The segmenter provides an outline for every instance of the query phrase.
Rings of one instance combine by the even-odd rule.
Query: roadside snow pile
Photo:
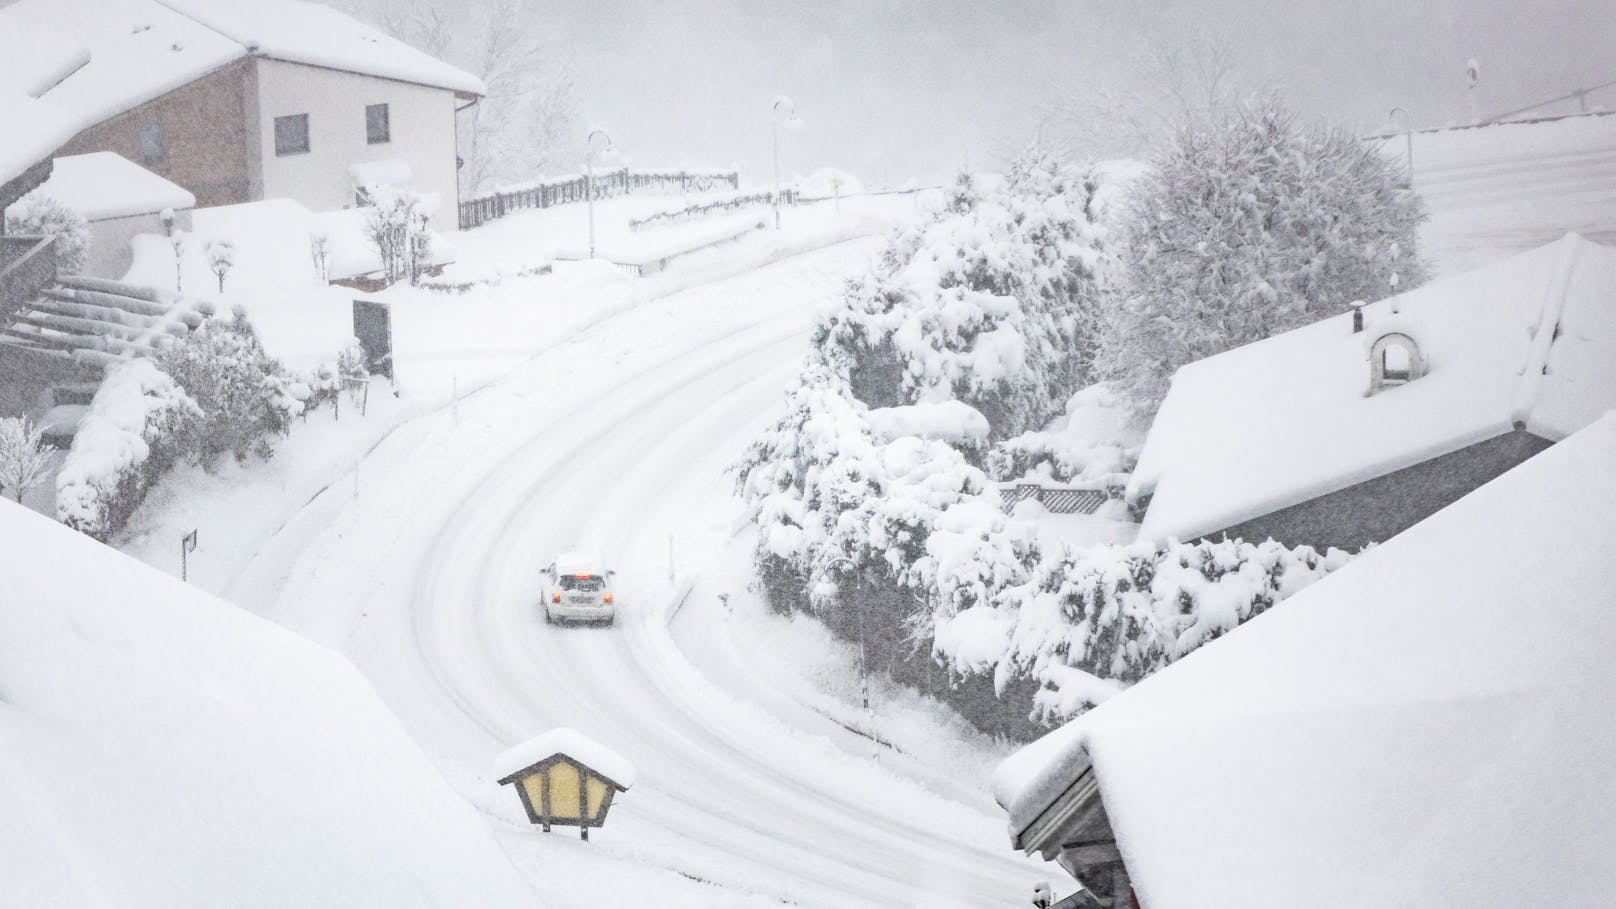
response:
[[[1087,219],[1097,180],[1035,155],[1023,159],[995,190],[962,179],[947,210],[932,222],[897,235],[870,274],[849,284],[842,305],[822,318],[797,384],[788,393],[786,414],[755,441],[737,467],[737,487],[759,531],[755,570],[775,607],[811,610],[840,635],[866,640],[872,660],[919,679],[935,660],[950,668],[955,685],[943,695],[985,731],[1022,737],[1077,711],[1260,612],[1346,558],[1236,542],[1144,548],[1104,545],[1120,537],[1113,525],[1074,546],[1045,532],[1040,508],[1005,513],[994,477],[1080,483],[1111,494],[1115,513],[1141,441],[1129,405],[1106,386],[1090,386],[1099,293],[1108,265],[1103,229]]]
[[[9,502],[0,504],[0,547],[8,564],[0,613],[7,631],[0,639],[0,749],[6,756],[0,787],[0,875],[7,905],[119,907],[536,906],[538,900],[502,853],[483,818],[457,796],[357,671],[340,657]]]
[[[798,192],[802,197],[812,199],[831,198],[837,195],[847,196],[865,193],[865,188],[861,181],[845,171],[831,167],[822,167],[805,176],[798,176],[793,182]]]
[[[125,523],[152,484],[184,454],[187,438],[202,419],[202,410],[190,396],[148,359],[133,359],[110,368],[79,427],[57,479],[57,517],[67,525],[102,541]]]

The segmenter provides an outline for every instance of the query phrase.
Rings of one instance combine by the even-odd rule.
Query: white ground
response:
[[[747,546],[723,470],[778,406],[799,361],[813,317],[881,246],[871,238],[788,257],[843,236],[872,233],[871,221],[844,206],[842,218],[815,214],[649,280],[581,265],[571,274],[516,279],[466,293],[496,317],[514,319],[509,354],[437,355],[425,335],[401,334],[402,365],[414,375],[475,376],[486,384],[448,408],[440,382],[405,378],[403,403],[373,396],[371,416],[314,414],[269,464],[176,477],[140,515],[124,547],[170,572],[177,568],[176,530],[203,524],[192,580],[352,657],[463,796],[489,817],[507,851],[552,906],[599,906],[604,880],[613,894],[687,906],[982,906],[1014,903],[1045,870],[1005,850],[1001,817],[985,790],[985,772],[1007,749],[976,734],[933,702],[877,685],[879,746],[860,734],[871,720],[855,707],[856,656],[811,622],[772,616],[746,589]],[[530,828],[514,792],[496,786],[488,767],[497,752],[558,724],[573,727],[633,761],[640,777],[590,843]],[[580,547],[600,552],[617,567],[621,615],[615,628],[551,628],[536,605],[539,569],[560,551]],[[400,313],[455,304],[400,292]],[[378,437],[413,414],[380,442],[354,474],[349,465]],[[522,316],[521,304],[557,317]]]

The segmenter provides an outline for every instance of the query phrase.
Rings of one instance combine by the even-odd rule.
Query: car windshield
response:
[[[560,585],[563,590],[595,592],[604,589],[604,579],[597,575],[578,575],[571,574],[560,577]]]

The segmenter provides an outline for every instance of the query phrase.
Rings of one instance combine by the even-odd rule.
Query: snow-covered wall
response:
[[[354,206],[353,165],[398,160],[407,165],[412,178],[408,187],[440,197],[434,225],[440,230],[457,229],[455,94],[448,90],[262,58],[255,60],[259,123],[257,156],[261,163],[262,180],[254,198],[289,197],[318,212]],[[300,114],[308,115],[309,152],[278,157],[275,152],[274,118]],[[390,141],[372,145],[367,141],[366,106],[383,103],[389,105]]]

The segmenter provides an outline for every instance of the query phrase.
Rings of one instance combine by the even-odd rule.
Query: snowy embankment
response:
[[[1558,239],[1571,230],[1599,243],[1616,241],[1616,115],[1596,115],[1541,122],[1414,133],[1414,188],[1424,199],[1431,217],[1420,233],[1422,252],[1434,265],[1437,276],[1457,274]],[[1398,135],[1384,141],[1383,153],[1400,162],[1406,154],[1405,137]]]
[[[0,804],[0,904],[23,906],[489,906],[532,907],[536,897],[504,857],[482,819],[450,790],[419,748],[348,661],[9,502],[0,502],[0,546],[10,566],[0,607],[7,633],[0,637]]]

